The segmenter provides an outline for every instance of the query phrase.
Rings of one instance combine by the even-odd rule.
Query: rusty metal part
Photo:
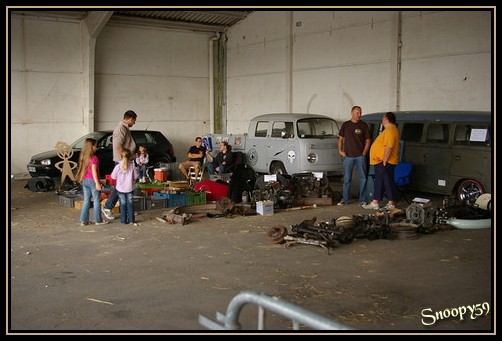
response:
[[[402,210],[397,208],[393,208],[393,209],[377,211],[375,215],[378,217],[385,216],[386,212],[390,218],[394,218],[402,214],[403,214],[403,212]]]
[[[184,214],[180,215],[172,213],[168,213],[163,215],[163,218],[166,222],[171,223],[180,224],[185,225],[190,219],[192,215],[190,214],[182,213]]]
[[[393,234],[394,239],[417,239],[418,237],[418,230],[420,226],[419,224],[410,223],[404,222],[397,222],[389,224],[389,226],[392,230]]]
[[[286,227],[282,225],[277,225],[271,228],[270,228],[267,234],[268,239],[273,243],[276,244],[282,243],[284,239],[288,232]]]
[[[327,241],[315,240],[304,238],[298,237],[294,237],[287,235],[283,238],[286,242],[285,247],[287,248],[292,245],[297,244],[303,244],[319,246],[326,250],[330,255],[330,249]]]
[[[344,230],[351,229],[354,227],[355,223],[355,222],[353,217],[345,216],[341,216],[335,220],[335,226],[343,231]]]
[[[216,201],[216,209],[221,212],[224,213],[230,212],[234,207],[235,205],[231,200],[230,198],[226,197],[222,197]]]

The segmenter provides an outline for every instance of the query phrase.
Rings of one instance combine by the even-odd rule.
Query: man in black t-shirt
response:
[[[356,168],[359,181],[359,196],[358,200],[361,205],[366,205],[366,196],[367,166],[366,155],[370,149],[371,141],[371,137],[368,125],[361,120],[362,110],[360,106],[354,106],[351,111],[351,119],[343,123],[339,131],[339,136],[338,149],[343,161],[344,170],[343,179],[343,193],[342,200],[336,205],[344,205],[348,203],[350,194],[350,187],[352,179],[352,173],[355,166]]]
[[[194,167],[196,175],[198,175],[201,169],[202,164],[207,152],[206,147],[202,145],[202,137],[196,137],[194,146],[191,146],[187,154],[189,160],[181,163],[179,166],[180,171],[184,174],[185,178],[189,180],[188,171],[190,167]]]

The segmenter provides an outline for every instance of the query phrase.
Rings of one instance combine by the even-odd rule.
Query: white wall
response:
[[[491,46],[492,30],[490,14],[486,12],[459,12],[438,12],[423,14],[416,12],[403,12],[403,48],[402,107],[407,110],[416,109],[491,110],[491,86],[492,76],[491,57],[492,53]]]
[[[397,109],[397,35],[398,11],[306,11],[286,12],[261,12],[257,11],[228,31],[228,103],[227,124],[229,132],[245,132],[250,118],[264,112],[287,111],[290,105],[293,111],[325,114],[334,118],[347,119],[352,105],[361,105],[364,113]],[[423,12],[411,11],[402,13],[402,66],[400,79],[400,110],[450,109],[467,110],[491,110],[491,54],[492,27],[490,11],[470,11]],[[292,90],[291,104],[288,94],[290,85]],[[291,84],[287,79],[291,73]],[[288,47],[291,39],[292,50]]]
[[[27,173],[26,167],[32,154],[54,149],[57,141],[72,142],[83,134],[82,91],[82,71],[79,21],[66,20],[58,22],[47,20],[12,16],[10,21],[11,37],[10,61],[11,65],[10,102],[11,106],[10,119],[11,136],[10,157],[11,173],[16,174]]]
[[[96,48],[96,98],[95,107],[97,120],[96,130],[113,129],[122,118],[125,111],[133,109],[139,116],[133,129],[141,129],[158,130],[164,133],[173,145],[178,160],[185,161],[188,148],[194,144],[195,137],[210,131],[209,102],[209,79],[208,50],[210,34],[173,31],[151,28],[106,26],[98,38]]]

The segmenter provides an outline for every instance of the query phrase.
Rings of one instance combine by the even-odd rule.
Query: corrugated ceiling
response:
[[[222,32],[243,19],[253,11],[206,11],[198,10],[176,11],[146,10],[126,11],[121,10],[115,11],[109,21],[109,24],[136,25],[162,27],[189,30],[215,32]],[[52,17],[84,19],[90,11],[60,11],[38,10],[17,10],[12,13],[34,16],[48,16]]]
[[[246,17],[251,11],[115,11],[112,17],[114,19],[119,17],[141,19],[151,19],[174,23],[195,24],[198,26],[219,27],[223,29],[230,27]]]

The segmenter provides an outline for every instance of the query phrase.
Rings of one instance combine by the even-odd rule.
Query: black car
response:
[[[131,134],[137,145],[142,145],[146,146],[149,156],[149,161],[148,165],[159,167],[164,163],[168,163],[176,161],[172,144],[168,140],[160,131],[138,130],[131,130]],[[97,142],[97,147],[96,154],[99,160],[100,170],[100,175],[103,179],[106,174],[110,174],[114,167],[112,144],[113,131],[97,131],[86,135],[71,144],[73,151],[73,155],[68,159],[78,164],[80,151],[86,138],[94,138]],[[56,163],[63,161],[59,156],[56,149],[45,152],[33,156],[27,166],[29,174],[33,177],[45,176],[54,177],[61,177],[61,170],[55,167]],[[76,174],[76,168],[72,171]]]

